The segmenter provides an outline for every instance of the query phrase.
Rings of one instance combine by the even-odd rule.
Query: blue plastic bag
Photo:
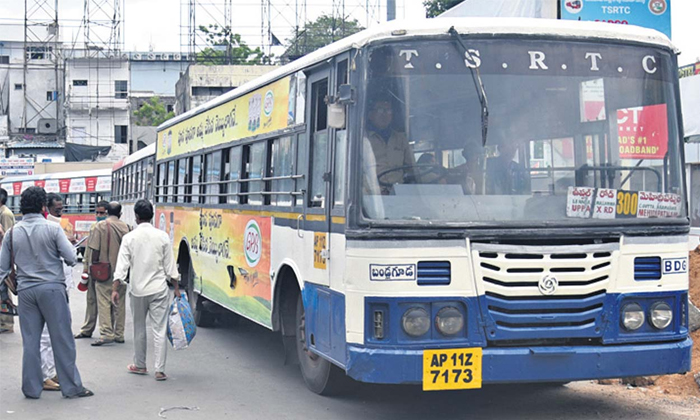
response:
[[[195,325],[193,314],[185,293],[182,293],[180,298],[176,298],[171,304],[168,319],[167,337],[173,346],[175,350],[179,350],[187,348],[196,334],[196,323]]]

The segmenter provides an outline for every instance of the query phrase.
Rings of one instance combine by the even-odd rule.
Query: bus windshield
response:
[[[595,42],[519,39],[464,39],[466,51],[453,38],[379,45],[369,49],[362,130],[362,217],[373,220],[410,220],[436,222],[477,222],[566,221],[577,219],[680,219],[685,217],[678,119],[675,94],[672,52],[647,46]]]

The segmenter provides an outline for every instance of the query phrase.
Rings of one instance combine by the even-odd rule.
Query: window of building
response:
[[[173,112],[173,105],[171,104],[167,104],[166,107],[166,112],[168,113]]]
[[[56,91],[47,91],[46,96],[46,100],[49,101],[56,101],[58,96],[58,92]]]
[[[9,64],[9,56],[7,55],[0,55],[0,64]]]
[[[219,203],[219,197],[220,187],[219,183],[221,179],[221,163],[222,151],[215,151],[217,152],[210,153],[206,155],[206,161],[205,165],[206,169],[206,185],[205,189],[206,193],[206,197],[205,202],[211,204]]]
[[[192,86],[192,96],[218,96],[223,94],[235,88],[232,87],[208,86]]]
[[[125,80],[115,80],[115,98],[120,99],[126,99],[128,94],[127,89],[127,81]]]
[[[19,83],[15,83],[14,85],[14,89],[17,90],[22,90],[23,88],[23,84]]]
[[[118,144],[126,144],[127,142],[127,135],[128,131],[127,130],[128,126],[124,125],[115,125],[115,143]]]
[[[274,193],[270,199],[270,204],[281,206],[292,206],[294,201],[292,195],[287,193],[294,191],[294,181],[291,177],[294,171],[294,161],[295,155],[293,149],[293,144],[292,137],[283,137],[276,140],[272,143],[270,174],[272,178],[287,177],[286,179],[273,179],[271,185],[271,189]]]
[[[74,79],[72,82],[73,86],[88,86],[88,80],[80,79]]]
[[[52,51],[52,47],[46,47],[35,46],[31,47],[26,47],[27,58],[31,60],[39,60],[47,58],[47,53]]]

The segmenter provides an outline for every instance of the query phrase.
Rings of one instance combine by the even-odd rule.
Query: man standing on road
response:
[[[97,223],[88,240],[87,246],[91,252],[90,264],[107,262],[112,275],[116,267],[119,250],[123,238],[130,230],[129,226],[120,219],[122,207],[118,202],[110,202],[107,208],[108,216],[106,220]],[[111,296],[113,275],[107,281],[95,281],[94,284],[97,300],[100,333],[100,337],[90,345],[97,346],[115,342],[124,344],[125,310],[125,298],[126,285],[119,288],[121,300],[118,305],[112,305]]]
[[[5,235],[15,224],[15,219],[13,214],[6,205],[8,194],[6,190],[0,187],[0,224]],[[10,315],[0,315],[0,333],[14,333],[14,318]],[[4,281],[4,276],[0,280],[0,281]]]
[[[58,375],[60,379],[63,396],[69,398],[94,396],[90,390],[84,388],[76,364],[75,344],[71,331],[71,318],[63,268],[64,261],[69,265],[74,265],[76,260],[73,248],[60,227],[47,221],[42,214],[47,203],[46,191],[39,187],[30,187],[22,193],[20,204],[23,220],[11,229],[3,243],[0,252],[0,279],[10,274],[12,257],[16,265],[19,316],[23,345],[22,378],[22,392],[27,398],[38,399],[41,395],[43,385],[40,350],[40,341],[44,323],[48,324]],[[4,303],[8,302],[7,287],[3,282],[0,286],[0,298]]]
[[[56,391],[60,390],[59,380],[56,374],[55,365],[55,360],[49,334],[48,327],[45,325],[41,336],[40,347],[42,370],[44,382],[43,389],[50,391]],[[48,221],[54,223],[60,227],[63,208],[63,201],[60,195],[53,193],[49,193],[47,197]],[[73,268],[64,263],[63,266],[66,288],[68,291],[73,288],[72,269]],[[67,239],[72,243],[71,238],[64,230]]]
[[[160,381],[166,380],[165,368],[167,349],[166,334],[170,301],[168,279],[173,283],[176,298],[180,296],[178,281],[179,275],[174,260],[169,236],[164,232],[157,229],[150,223],[154,214],[152,205],[146,200],[141,199],[135,203],[134,208],[137,225],[133,232],[125,235],[120,249],[113,283],[112,300],[115,305],[123,299],[118,290],[125,280],[130,268],[130,295],[134,329],[134,363],[127,366],[128,372],[144,375],[148,373],[146,365],[147,344],[146,317],[150,318],[155,350],[155,380]]]
[[[89,277],[89,267],[92,256],[91,249],[86,245],[83,257],[83,271],[82,278],[87,281],[86,306],[86,312],[84,322],[79,333],[75,335],[75,339],[87,338],[91,338],[97,323],[98,311],[97,304],[97,300],[95,288],[95,281]],[[96,222],[90,227],[89,235],[92,235],[97,224],[101,221],[106,220],[107,216],[107,209],[110,204],[106,201],[102,200],[97,203],[95,212],[96,216]]]

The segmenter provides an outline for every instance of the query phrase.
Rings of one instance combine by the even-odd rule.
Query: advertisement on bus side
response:
[[[210,110],[182,121],[157,133],[157,159],[162,159],[234,140],[267,133],[286,128],[289,122],[288,114],[290,87],[290,77],[286,77],[240,97],[220,105]]]
[[[170,235],[176,259],[181,245],[186,243],[189,248],[195,275],[195,287],[202,290],[206,297],[263,325],[270,327],[271,300],[270,256],[271,218],[246,215],[223,209],[201,209],[167,208],[161,207],[156,210],[155,226]]]

